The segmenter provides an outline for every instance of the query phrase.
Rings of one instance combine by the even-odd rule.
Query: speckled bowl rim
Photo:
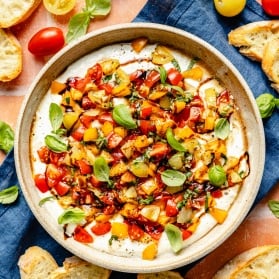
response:
[[[28,90],[23,102],[18,119],[15,138],[15,164],[20,185],[25,198],[31,210],[44,229],[60,244],[70,252],[94,264],[118,271],[134,273],[155,272],[177,268],[197,261],[212,251],[225,241],[238,227],[249,211],[254,201],[259,189],[264,168],[265,156],[265,143],[263,126],[254,97],[248,85],[234,65],[221,53],[205,41],[190,33],[176,28],[164,25],[151,23],[126,23],[106,27],[90,33],[77,40],[73,43],[66,46],[48,61],[38,74]],[[237,199],[231,209],[227,219],[222,225],[218,225],[205,236],[186,248],[178,254],[149,261],[139,259],[119,257],[98,251],[70,239],[66,241],[61,231],[57,229],[57,225],[49,222],[44,209],[38,205],[40,199],[38,193],[34,190],[29,156],[30,152],[29,145],[32,121],[39,103],[49,87],[51,81],[57,77],[65,68],[80,57],[96,49],[110,44],[128,41],[141,36],[146,36],[152,41],[173,46],[199,57],[209,65],[214,65],[216,69],[216,75],[224,78],[227,88],[238,88],[236,100],[242,114],[247,131],[251,171],[242,188]]]

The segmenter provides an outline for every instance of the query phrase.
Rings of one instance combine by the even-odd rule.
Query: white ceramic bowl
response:
[[[151,272],[177,268],[193,262],[203,257],[224,242],[236,229],[249,211],[258,191],[262,176],[264,166],[265,150],[264,133],[260,116],[253,96],[245,81],[234,66],[222,54],[209,44],[193,35],[178,29],[162,25],[145,23],[131,23],[112,26],[98,30],[89,34],[72,44],[67,46],[50,60],[39,73],[26,94],[19,117],[16,134],[15,149],[16,168],[20,184],[25,197],[34,215],[49,234],[58,242],[72,253],[90,262],[115,270],[126,272]],[[216,75],[234,95],[237,105],[240,109],[246,130],[248,141],[248,150],[250,158],[250,175],[246,178],[245,182],[224,223],[215,227],[210,232],[177,255],[159,258],[152,261],[145,261],[141,259],[125,258],[107,254],[100,251],[94,251],[86,246],[70,239],[66,241],[57,224],[51,221],[48,217],[44,208],[38,205],[40,200],[39,193],[35,190],[32,176],[30,158],[30,135],[34,116],[41,100],[49,88],[51,81],[58,77],[72,62],[101,47],[115,43],[130,41],[141,36],[148,37],[150,42],[156,42],[167,45],[183,50],[191,56],[201,58],[210,68],[214,70]]]

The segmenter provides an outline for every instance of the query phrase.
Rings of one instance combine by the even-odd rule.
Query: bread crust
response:
[[[263,246],[255,247],[245,251],[238,255],[228,262],[214,275],[212,279],[224,279],[257,278],[264,278],[262,273],[264,273],[268,276],[266,278],[272,279],[271,275],[267,275],[268,274],[276,273],[273,275],[277,276],[279,268],[279,245],[265,245]],[[276,262],[278,264],[272,264]],[[274,268],[273,271],[270,269]],[[274,271],[277,270],[277,272]]]
[[[0,0],[0,28],[7,28],[15,25],[27,19],[39,5],[41,2],[41,0],[8,0],[10,1],[4,0]]]
[[[161,272],[151,273],[143,274],[139,274],[137,275],[137,279],[183,279],[183,278],[178,272],[172,271],[165,271]]]
[[[7,29],[4,29],[6,30],[0,28],[0,81],[5,82],[11,81],[15,78],[21,73],[22,69],[22,49],[20,44],[14,35]]]

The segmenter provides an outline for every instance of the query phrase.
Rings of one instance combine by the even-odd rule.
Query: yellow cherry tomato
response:
[[[44,8],[45,6],[46,10],[55,15],[62,15],[66,14],[72,10],[75,6],[76,2],[76,0],[43,0]]]
[[[246,3],[246,0],[214,0],[214,4],[216,9],[218,13],[226,17],[232,17],[237,15],[242,12],[245,7]]]

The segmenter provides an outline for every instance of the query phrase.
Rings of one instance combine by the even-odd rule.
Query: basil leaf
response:
[[[15,185],[0,191],[0,203],[3,204],[10,204],[14,202],[17,199],[18,195],[18,186]]]
[[[68,146],[63,140],[61,137],[54,135],[47,135],[45,138],[45,143],[49,149],[53,151],[58,153],[65,152],[68,150]]]
[[[39,205],[40,207],[45,203],[52,200],[56,200],[56,197],[54,196],[50,196],[46,197],[40,200]]]
[[[200,59],[196,57],[196,58],[191,59],[191,60],[188,65],[187,68],[187,70],[189,70],[193,68],[193,67]]]
[[[162,84],[165,84],[166,82],[167,76],[167,72],[165,68],[163,67],[159,67],[160,79]]]
[[[93,167],[95,176],[96,176],[99,181],[105,182],[109,182],[109,167],[106,161],[103,157],[98,157],[95,161]]]
[[[182,152],[185,152],[186,150],[184,146],[180,143],[179,142],[175,137],[173,133],[171,128],[168,128],[166,134],[167,141],[171,147],[175,150]]]
[[[85,217],[85,212],[79,208],[70,208],[66,210],[58,217],[58,224],[67,224],[72,223],[77,224],[81,222]]]
[[[226,173],[222,166],[218,165],[214,165],[216,166],[213,166],[209,169],[208,174],[210,183],[215,186],[221,186],[225,183],[227,179],[226,177]]]
[[[261,117],[262,118],[267,118],[271,116],[276,106],[275,98],[272,94],[268,93],[264,93],[260,95],[256,98],[257,107],[258,106]]]
[[[167,224],[165,227],[165,231],[168,239],[170,243],[172,250],[176,253],[178,253],[183,247],[183,243],[182,234],[179,228],[176,226],[172,224]]]
[[[132,117],[129,107],[124,104],[120,104],[120,105],[115,106],[113,110],[112,115],[113,118],[117,123],[125,128],[130,129],[134,129],[138,126],[137,125],[135,121]]]
[[[51,103],[49,109],[49,117],[54,134],[60,127],[61,127],[63,119],[63,112],[60,106],[55,103]]]
[[[111,0],[86,0],[86,9],[89,13],[91,18],[93,18],[97,16],[105,16],[109,14],[111,10]]]
[[[230,126],[229,121],[225,118],[220,118],[215,126],[214,130],[215,134],[216,137],[221,139],[223,140],[227,138],[230,132]]]
[[[276,218],[279,218],[279,201],[273,200],[269,200],[268,202],[268,206],[269,208]]]
[[[69,43],[75,39],[79,38],[80,37],[85,34],[86,34],[90,21],[90,17],[89,13],[85,11],[77,14],[72,17],[69,22],[68,31],[66,35],[66,42]]]
[[[11,150],[14,144],[14,133],[11,127],[6,123],[2,121],[0,121],[0,149],[7,153]]]
[[[186,175],[184,173],[174,170],[166,170],[161,174],[161,178],[164,184],[165,184],[170,187],[175,187],[182,186],[184,183],[186,179]]]

